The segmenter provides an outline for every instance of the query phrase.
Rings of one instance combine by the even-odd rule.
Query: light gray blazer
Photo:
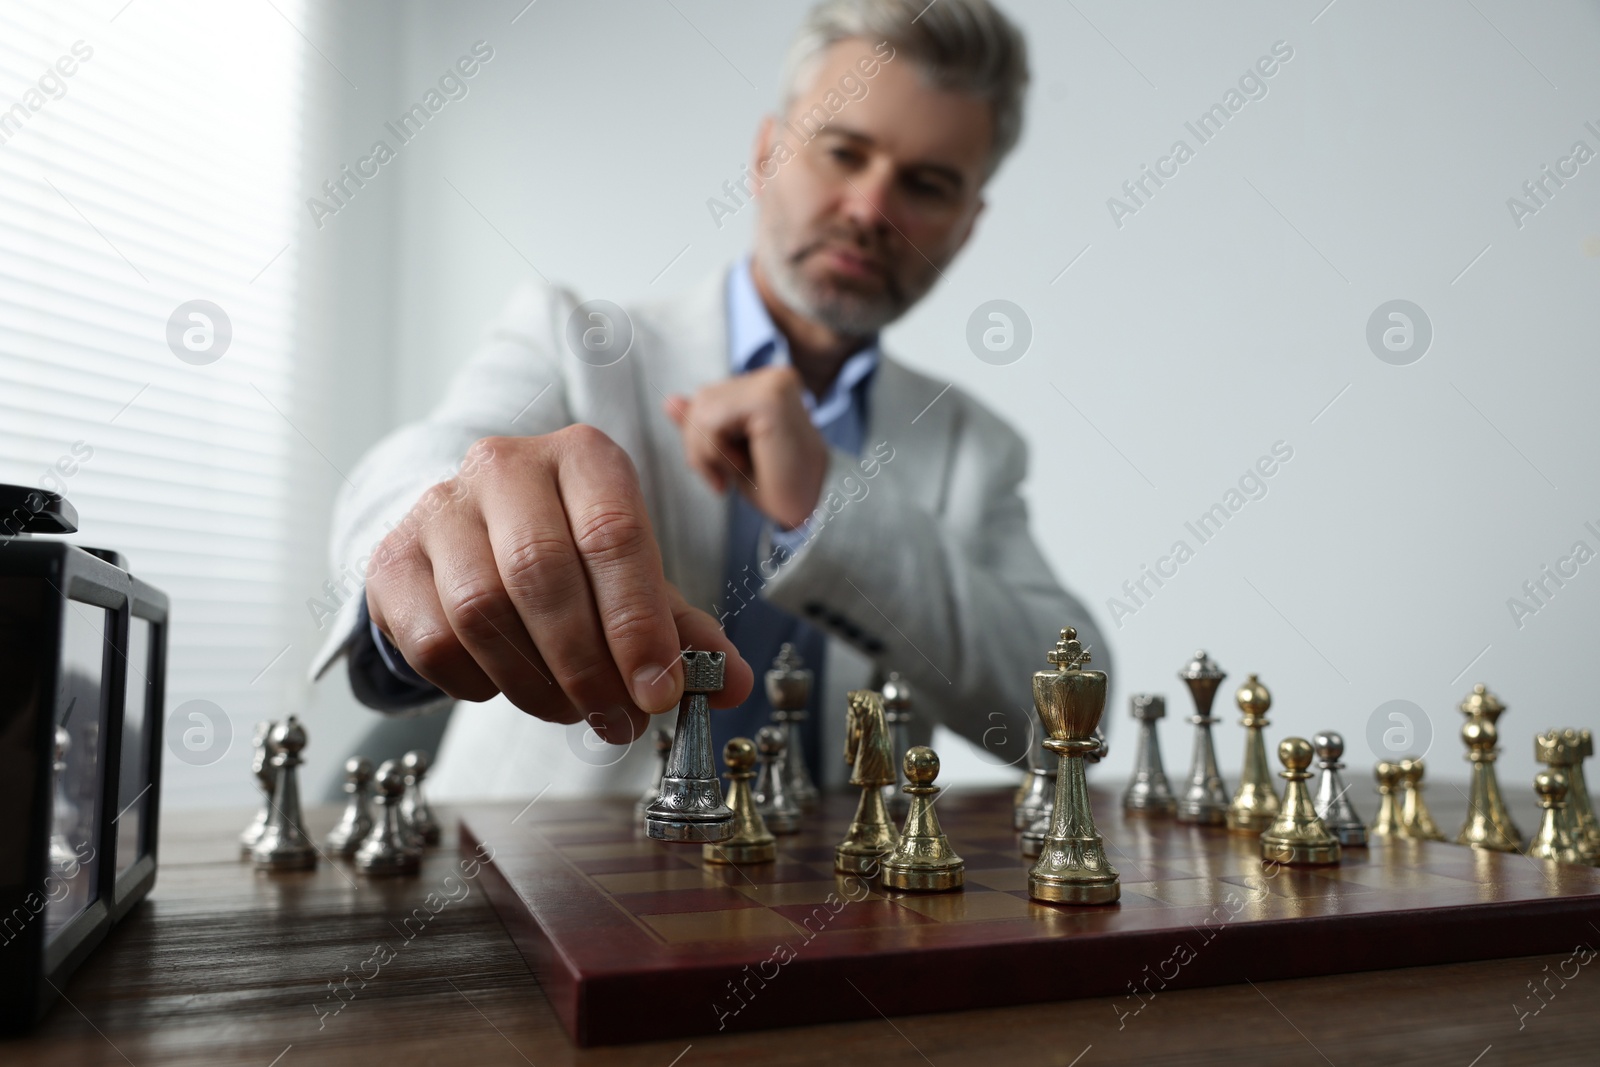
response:
[[[914,743],[925,743],[939,722],[981,748],[986,763],[1024,766],[1027,746],[1039,731],[1032,705],[1031,674],[1045,668],[1059,628],[1072,625],[1094,650],[1094,668],[1110,670],[1108,650],[1086,609],[1054,579],[1031,535],[1019,486],[1026,472],[1026,446],[1014,429],[960,390],[924,376],[885,355],[871,385],[862,457],[834,450],[825,486],[818,532],[774,574],[747,583],[773,604],[811,621],[829,636],[820,728],[831,781],[843,781],[842,742],[846,690],[867,686],[875,668],[899,671],[914,687]],[[625,359],[601,368],[577,359],[564,338],[576,296],[535,280],[523,283],[428,418],[393,431],[362,459],[336,504],[331,545],[335,573],[357,565],[428,487],[450,476],[473,441],[486,436],[543,434],[580,421],[604,431],[633,457],[668,575],[690,602],[716,614],[724,577],[728,503],[683,463],[679,431],[661,410],[662,400],[728,376],[726,268],[679,297],[629,307],[635,337]],[[585,726],[563,727],[534,720],[501,698],[456,710],[430,778],[436,796],[529,795],[549,786],[559,795],[642,786],[651,774],[644,742],[627,751],[584,743]],[[369,635],[354,631],[358,595],[347,600],[311,670],[316,678]]]

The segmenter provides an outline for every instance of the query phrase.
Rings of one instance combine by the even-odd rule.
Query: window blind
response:
[[[306,38],[301,0],[249,3],[11,0],[0,7],[0,481],[57,489],[78,506],[83,530],[71,540],[124,551],[134,572],[166,591],[173,599],[167,713],[203,699],[224,713],[211,749],[174,753],[189,722],[165,739],[164,803],[180,807],[247,790],[250,731],[255,720],[279,715],[295,687],[290,670],[267,668],[288,643],[299,602],[284,577],[298,538],[291,494],[304,451],[295,428],[296,230]],[[201,320],[180,313],[177,345],[169,343],[169,319],[190,301],[204,301]]]

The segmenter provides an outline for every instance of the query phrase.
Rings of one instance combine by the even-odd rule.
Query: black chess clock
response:
[[[70,975],[126,913],[149,892],[156,878],[160,755],[169,606],[164,594],[132,575],[116,551],[81,547],[43,535],[75,533],[78,513],[62,496],[35,489],[0,484],[0,811],[6,812],[6,831],[0,834],[0,1032],[15,1033],[31,1027],[54,1001]]]

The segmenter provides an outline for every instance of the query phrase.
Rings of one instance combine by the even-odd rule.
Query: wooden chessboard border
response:
[[[1077,908],[1029,903],[1008,823],[1009,790],[947,796],[939,809],[968,865],[968,890],[941,898],[874,895],[890,909],[909,907],[934,922],[856,926],[848,919],[806,940],[796,928],[786,959],[772,936],[673,943],[618,901],[622,896],[668,906],[724,898],[715,888],[614,894],[564,852],[564,839],[625,842],[633,836],[631,807],[624,801],[547,802],[512,825],[516,805],[464,808],[461,821],[461,849],[494,851],[482,878],[488,896],[575,1043],[587,1046],[820,1022],[1100,996],[1121,996],[1130,1012],[1161,990],[1525,955],[1568,949],[1600,908],[1600,872],[1421,841],[1381,843],[1333,871],[1294,869],[1249,873],[1249,842],[1225,832],[1122,817],[1107,794],[1095,797],[1103,831],[1125,878],[1121,905]],[[747,879],[756,887],[825,879],[828,836],[849,820],[850,798],[832,797],[808,830],[782,841],[788,856],[767,870],[712,872],[703,881]],[[640,847],[641,871],[696,871],[697,850],[651,843]],[[1007,915],[1021,907],[1028,917],[940,922],[937,915],[989,894],[1004,894]],[[795,925],[794,909],[752,900],[732,914],[753,931],[774,929],[773,915]],[[1197,843],[1202,858],[1222,864],[1212,876],[1182,875]],[[1173,902],[1171,888],[1211,892],[1196,904]],[[1248,903],[1270,914],[1236,920]],[[1269,876],[1290,880],[1269,888]]]

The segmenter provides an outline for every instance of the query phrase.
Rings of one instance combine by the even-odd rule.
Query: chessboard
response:
[[[1262,862],[1257,837],[1122,813],[1114,793],[1091,788],[1098,825],[1123,882],[1119,904],[1085,907],[1032,903],[1011,817],[1011,791],[950,791],[936,807],[953,846],[967,860],[964,889],[934,894],[893,893],[832,870],[833,851],[854,813],[854,796],[831,796],[798,834],[778,838],[777,862],[733,868],[703,865],[699,847],[646,840],[626,799],[465,807],[461,821],[461,850],[491,857],[479,880],[574,1042],[587,1046],[842,1020],[1103,996],[1119,1017],[1135,1014],[1162,990],[1565,951],[1594,933],[1589,923],[1600,911],[1600,870],[1428,841],[1394,840],[1346,850],[1338,867],[1290,868]]]

